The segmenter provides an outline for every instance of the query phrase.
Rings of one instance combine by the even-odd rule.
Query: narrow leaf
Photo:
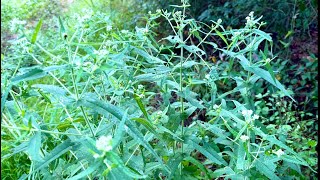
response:
[[[42,24],[42,18],[41,18],[38,23],[34,31],[32,36],[31,43],[34,44],[36,42],[38,34],[39,34]]]
[[[113,149],[118,148],[116,147],[120,144],[121,140],[123,137],[125,130],[125,122],[127,118],[127,115],[128,109],[124,112],[124,116],[123,116],[121,121],[118,126],[115,132],[114,136],[113,145],[112,143]]]
[[[95,163],[91,166],[90,166],[85,170],[75,176],[72,177],[67,179],[68,180],[77,180],[82,178],[90,174],[100,167],[102,164],[101,162],[97,162],[99,163]]]
[[[12,83],[15,84],[16,84],[22,81],[26,81],[36,79],[43,77],[47,75],[48,74],[43,71],[44,70],[37,68],[35,68],[21,75],[15,77],[11,79]]]
[[[150,122],[150,119],[148,114],[142,102],[140,97],[136,94],[132,95],[134,96],[134,98],[138,105],[140,109],[143,113],[146,119]]]

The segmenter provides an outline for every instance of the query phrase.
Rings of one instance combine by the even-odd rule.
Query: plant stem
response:
[[[82,106],[80,106],[80,108],[84,116],[84,118],[86,122],[87,123],[89,128],[91,132],[93,137],[95,138],[95,135],[91,126],[89,123],[89,121],[86,114],[85,114],[84,110]]]
[[[183,101],[184,101],[182,96],[183,92],[183,85],[182,68],[184,58],[183,55],[184,51],[183,47],[181,47],[180,52],[180,94],[181,92],[180,101],[181,102],[180,117],[182,122],[181,125],[181,136],[183,140],[184,135],[184,115],[183,117],[184,109],[184,105]],[[182,27],[179,32],[179,35],[182,42],[183,42],[183,23],[185,22],[183,22],[185,15],[185,5],[183,8],[182,20],[180,24],[180,27]],[[184,152],[184,142],[182,142],[181,145],[181,149],[182,155]],[[182,163],[180,163],[180,176],[182,173]]]

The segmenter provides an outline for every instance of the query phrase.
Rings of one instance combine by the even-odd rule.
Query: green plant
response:
[[[186,17],[188,2],[182,1],[183,5],[175,5],[172,12],[161,10],[149,14],[145,27],[136,27],[134,31],[113,29],[107,14],[96,11],[81,19],[70,19],[66,22],[63,17],[58,18],[60,33],[52,33],[50,38],[40,37],[38,27],[29,37],[25,37],[27,43],[21,44],[22,56],[31,60],[38,65],[26,67],[15,66],[14,71],[10,71],[11,58],[5,56],[3,62],[7,64],[1,86],[4,90],[1,98],[2,127],[6,129],[6,138],[15,140],[14,144],[4,143],[6,149],[14,149],[2,156],[2,162],[9,163],[8,158],[26,154],[30,161],[28,173],[23,174],[20,179],[77,179],[81,178],[94,179],[164,179],[209,179],[223,177],[232,179],[241,178],[262,178],[279,179],[287,176],[303,178],[299,165],[309,167],[308,163],[277,137],[275,133],[270,134],[260,120],[253,97],[256,91],[254,84],[263,81],[270,83],[291,99],[290,94],[275,77],[270,66],[272,56],[267,45],[272,41],[271,37],[259,28],[264,25],[251,12],[247,18],[246,24],[243,28],[226,31],[219,20],[210,26]],[[166,19],[173,33],[157,42],[152,29],[160,26],[154,20],[161,17]],[[214,50],[227,55],[226,61],[220,64],[209,62],[205,52],[202,48],[204,44],[210,45]],[[226,47],[220,47],[207,39],[210,35],[225,41]],[[263,41],[265,46],[263,52],[258,47]],[[205,115],[200,122],[201,111]],[[189,29],[189,34],[185,34],[185,29]]]

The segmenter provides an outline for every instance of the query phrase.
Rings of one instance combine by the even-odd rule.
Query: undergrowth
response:
[[[84,16],[62,17],[56,18],[59,29],[48,30],[47,34],[41,35],[42,19],[33,31],[26,31],[15,43],[13,54],[2,56],[2,97],[1,102],[2,124],[2,179],[82,179],[212,179],[216,178],[237,179],[261,179],[306,178],[301,171],[301,166],[314,173],[315,159],[310,160],[314,154],[308,154],[303,147],[299,153],[294,151],[286,136],[289,131],[298,132],[286,126],[276,127],[271,123],[277,120],[269,113],[275,108],[290,107],[290,103],[295,102],[292,91],[285,88],[275,75],[271,62],[277,57],[272,54],[272,37],[260,29],[266,24],[252,12],[246,17],[246,23],[242,28],[227,30],[221,25],[223,20],[213,21],[208,25],[186,16],[186,12],[189,5],[185,0],[181,5],[173,5],[174,11],[159,10],[149,13],[144,27],[137,27],[133,30],[119,29],[114,27],[109,15],[98,11],[86,11]],[[281,106],[276,101],[264,104],[262,97],[271,97],[266,88],[268,84],[277,90],[279,96],[289,98],[289,104]],[[156,22],[160,18],[164,18],[170,26],[171,35],[157,41],[157,34],[153,30],[162,26]],[[214,51],[223,54],[225,60],[217,62],[209,58],[203,48],[204,43]],[[213,37],[223,41],[226,46],[220,46],[208,39]],[[6,169],[12,168],[12,164],[19,166],[16,170],[16,177]],[[290,115],[284,115],[279,121],[290,121]],[[315,149],[316,141],[307,141],[311,148]],[[262,122],[270,122],[267,127]]]

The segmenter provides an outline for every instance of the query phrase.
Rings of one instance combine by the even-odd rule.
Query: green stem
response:
[[[181,94],[180,99],[181,105],[180,114],[180,118],[183,118],[184,108],[184,104],[182,95],[183,93],[183,85],[182,68],[184,58],[183,55],[184,51],[183,47],[181,47],[180,52],[180,92]],[[184,134],[184,119],[180,119],[182,120],[181,127],[181,136],[183,140]],[[185,5],[183,8],[183,12],[182,17],[183,19],[180,24],[180,27],[183,27],[183,22],[185,15]],[[183,40],[183,30],[185,28],[182,28],[181,30],[180,28],[179,35],[182,42]],[[184,152],[184,142],[182,142],[181,145],[181,149],[182,155]],[[182,173],[182,163],[180,163],[180,176]]]
[[[93,137],[95,138],[95,135],[91,126],[89,123],[89,121],[86,114],[85,114],[84,110],[82,106],[80,106],[80,108],[84,116],[86,123],[87,123]]]

